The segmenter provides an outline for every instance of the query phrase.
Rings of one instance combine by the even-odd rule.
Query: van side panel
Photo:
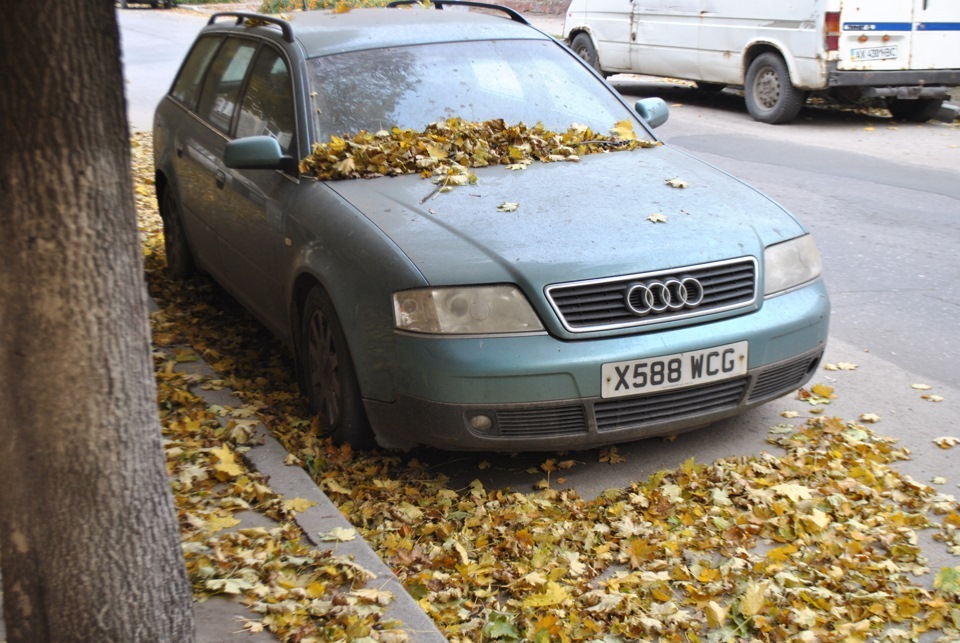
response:
[[[586,8],[584,22],[590,26],[589,31],[597,51],[601,69],[612,72],[630,70],[630,54],[632,7],[630,0],[588,0],[583,4]]]
[[[702,12],[699,46],[700,51],[699,70],[701,79],[728,84],[743,84],[747,65],[756,54],[749,54],[752,48],[776,49],[786,61],[794,86],[807,89],[824,86],[825,71],[818,53],[822,46],[822,13],[818,3],[776,0],[755,0],[749,4],[733,0],[701,0]]]
[[[634,38],[631,54],[632,66],[641,73],[687,79],[696,79],[698,75],[698,34],[701,22],[700,13],[700,0],[670,0],[666,2],[656,2],[648,0],[635,0],[634,5]]]

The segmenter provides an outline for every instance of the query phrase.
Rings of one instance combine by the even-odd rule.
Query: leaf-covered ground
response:
[[[210,281],[202,277],[179,283],[167,278],[152,185],[148,136],[134,141],[134,170],[150,292],[161,308],[153,316],[161,410],[171,479],[177,499],[188,566],[198,598],[217,592],[237,592],[264,617],[247,627],[268,628],[287,640],[404,640],[381,615],[387,598],[364,586],[364,569],[310,547],[290,518],[297,508],[295,499],[280,499],[243,462],[249,419],[258,418],[289,448],[292,463],[300,463],[389,565],[446,636],[455,641],[747,641],[909,641],[926,632],[934,640],[960,640],[960,566],[935,570],[936,588],[924,588],[917,575],[927,570],[917,541],[920,530],[931,530],[950,552],[960,556],[960,509],[955,499],[898,473],[895,463],[910,456],[893,442],[869,430],[867,416],[855,422],[815,415],[771,428],[771,453],[705,463],[692,462],[587,500],[553,482],[528,493],[484,488],[479,482],[454,490],[411,455],[382,452],[357,453],[333,446],[321,433],[295,388],[289,353]],[[174,371],[174,362],[199,358],[211,363],[219,378],[200,385],[235,389],[245,403],[236,409],[208,408],[187,390],[195,381]],[[280,520],[278,528],[228,531],[235,514],[252,508]],[[813,407],[827,401],[833,390],[822,386],[800,392]],[[546,473],[574,466],[574,462],[550,457],[541,466]],[[604,450],[599,456],[615,463],[616,450]],[[951,448],[958,442],[946,435],[940,447]]]

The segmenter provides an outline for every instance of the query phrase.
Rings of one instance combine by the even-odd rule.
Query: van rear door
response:
[[[838,69],[867,71],[960,68],[960,47],[957,40],[960,35],[960,4],[954,0],[851,0],[842,2]]]
[[[960,4],[955,0],[915,0],[913,42],[911,56],[911,69],[960,69]]]

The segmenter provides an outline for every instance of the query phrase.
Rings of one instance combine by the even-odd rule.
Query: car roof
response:
[[[343,13],[327,11],[310,11],[285,14],[284,18],[238,12],[215,13],[204,31],[255,33],[277,40],[297,41],[308,58],[352,51],[419,44],[500,39],[533,39],[550,40],[549,36],[531,26],[507,17],[464,10],[460,8],[433,9],[403,7],[399,8],[362,8]],[[223,18],[232,18],[234,22],[228,22]]]

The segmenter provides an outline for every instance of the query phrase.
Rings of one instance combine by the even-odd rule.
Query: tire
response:
[[[697,81],[696,84],[698,89],[702,91],[709,92],[718,92],[723,90],[727,85],[723,83],[719,83],[702,81]]]
[[[179,205],[171,187],[166,187],[163,191],[161,202],[161,216],[163,224],[164,242],[168,272],[177,279],[183,279],[193,275],[196,271],[196,264],[187,238]]]
[[[600,67],[597,52],[590,36],[586,33],[579,33],[573,40],[571,44],[571,49],[583,60],[599,73],[603,73]]]
[[[773,124],[779,124],[791,121],[798,115],[805,102],[805,93],[792,85],[786,64],[780,56],[771,52],[760,54],[751,64],[747,70],[745,86],[745,101],[748,112],[757,121]]]
[[[346,443],[356,449],[368,449],[375,446],[374,436],[365,412],[354,366],[340,322],[326,293],[319,287],[315,287],[309,293],[304,303],[298,352],[302,366],[305,392],[311,407],[318,415],[319,421],[337,444]]]
[[[887,107],[894,119],[902,121],[921,122],[925,122],[931,119],[938,113],[942,106],[944,100],[936,99],[897,99],[893,98],[887,100]]]

